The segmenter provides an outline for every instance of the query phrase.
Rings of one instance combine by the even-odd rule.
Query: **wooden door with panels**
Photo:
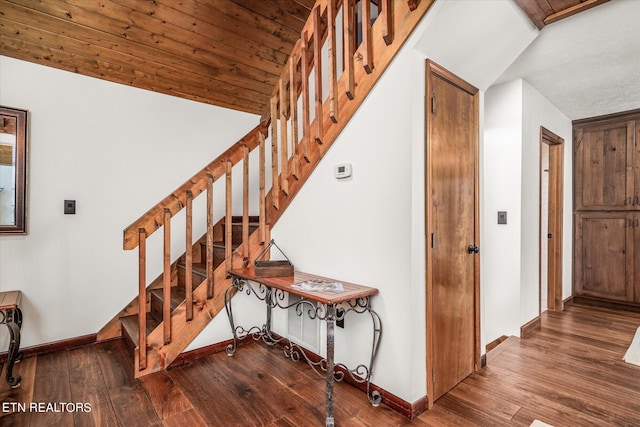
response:
[[[426,77],[426,186],[426,234],[427,276],[426,280],[427,362],[428,400],[429,406],[480,366],[479,277],[479,262],[478,119],[478,90],[474,87],[428,59]]]

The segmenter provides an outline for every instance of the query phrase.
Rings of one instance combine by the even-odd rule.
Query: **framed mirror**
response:
[[[27,158],[26,154],[27,148],[27,111],[0,106],[0,234],[26,234],[26,176]]]

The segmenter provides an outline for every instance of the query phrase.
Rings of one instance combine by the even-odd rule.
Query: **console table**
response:
[[[20,375],[13,376],[13,365],[22,358],[22,354],[19,350],[20,342],[20,337],[22,322],[22,313],[19,307],[21,296],[21,291],[10,291],[6,292],[0,292],[0,324],[5,324],[9,330],[10,336],[10,340],[7,358],[6,382],[12,387],[16,387],[20,385],[21,377]]]
[[[295,361],[304,358],[316,373],[326,377],[326,426],[330,427],[334,426],[333,406],[334,396],[334,382],[343,380],[346,374],[357,383],[367,383],[367,395],[372,405],[377,406],[382,401],[379,392],[370,390],[370,382],[382,331],[381,321],[377,313],[371,309],[371,297],[378,293],[378,289],[335,280],[296,271],[293,276],[281,277],[257,277],[254,268],[233,269],[228,272],[232,277],[232,286],[225,292],[225,306],[233,334],[233,343],[227,347],[226,352],[230,357],[235,353],[240,339],[250,336],[255,340],[261,340],[271,346],[285,340],[271,332],[271,314],[273,308],[288,309],[294,307],[298,316],[306,315],[313,319],[323,320],[326,324],[326,358],[318,362],[312,361],[300,346],[290,341],[284,345],[285,355]],[[368,365],[362,364],[351,370],[343,364],[336,364],[334,360],[334,334],[335,322],[343,319],[350,311],[359,314],[369,313],[373,324],[373,336],[370,357]],[[266,321],[264,325],[247,328],[235,325],[231,304],[231,298],[236,290],[256,297],[266,303]],[[297,289],[292,285],[310,281],[320,281],[341,282],[344,291],[308,291]],[[285,297],[287,293],[298,295],[301,299],[294,303],[289,304]]]

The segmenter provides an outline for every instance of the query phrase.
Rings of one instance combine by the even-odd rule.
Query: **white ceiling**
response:
[[[500,84],[521,78],[527,81],[552,103],[573,120],[640,108],[640,0],[613,0],[607,3],[544,27],[537,37],[493,84]]]

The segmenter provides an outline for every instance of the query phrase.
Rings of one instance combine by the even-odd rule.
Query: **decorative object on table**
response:
[[[294,276],[294,267],[288,258],[284,253],[277,245],[272,238],[269,243],[261,253],[256,258],[254,262],[255,275],[258,277],[277,277]],[[268,254],[270,249],[273,245],[285,258],[285,260],[264,260],[263,258]]]
[[[293,288],[303,291],[328,292],[343,292],[344,290],[343,286],[341,282],[320,280],[308,280],[292,285],[292,289]]]

